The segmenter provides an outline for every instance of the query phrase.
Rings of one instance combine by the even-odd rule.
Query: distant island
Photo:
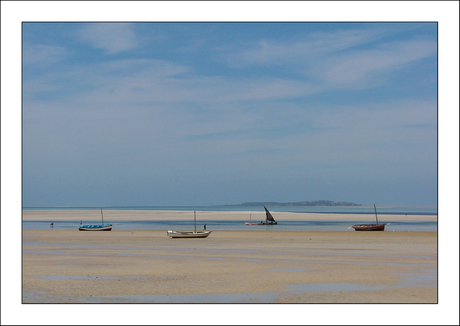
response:
[[[247,202],[240,204],[232,205],[228,206],[363,206],[363,204],[358,204],[350,202],[337,201],[323,200],[318,200],[316,201],[289,202],[282,203],[278,202]]]

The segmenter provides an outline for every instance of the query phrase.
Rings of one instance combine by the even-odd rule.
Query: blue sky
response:
[[[233,204],[250,201],[297,201],[322,199],[381,205],[437,205],[437,23],[22,23],[23,48],[23,206],[147,206]]]

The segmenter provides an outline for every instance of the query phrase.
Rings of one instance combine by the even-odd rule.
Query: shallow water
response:
[[[301,257],[298,259],[279,259],[278,257],[288,254],[293,255],[306,256],[326,256],[324,255],[338,256],[334,253],[325,253],[317,252],[313,253],[305,252],[297,252],[291,253],[281,252],[279,253],[271,251],[270,254],[273,257],[264,259],[256,258],[236,258],[214,257],[206,257],[190,255],[173,255],[167,254],[163,255],[159,254],[120,253],[112,253],[112,255],[117,256],[136,257],[140,256],[145,257],[159,258],[164,257],[171,257],[185,259],[197,259],[222,260],[229,259],[254,262],[267,262],[272,263],[276,262],[293,263],[303,262],[312,263],[319,262],[315,260],[306,260]],[[365,262],[359,262],[327,260],[321,260],[321,263],[336,264],[378,265],[397,266],[408,266],[429,267],[433,265],[427,264],[393,263]],[[102,255],[99,253],[83,253],[55,250],[23,250],[23,253],[30,253],[52,255],[82,255],[95,256]],[[353,256],[369,256],[373,257],[378,256],[396,256],[394,255],[343,254],[339,254],[342,256],[346,255]],[[195,252],[204,251],[208,251],[208,249],[196,249],[178,248],[174,250],[183,251],[192,250]],[[80,247],[84,247],[120,249],[119,247],[99,246],[91,246],[83,245]],[[250,250],[238,250],[238,252],[250,252],[254,253],[256,251]],[[126,250],[136,250],[137,248],[122,247]],[[228,252],[233,250],[227,250],[224,249],[216,251]],[[437,259],[437,257],[424,257],[428,259]],[[69,245],[69,247],[79,247],[79,245]],[[395,255],[398,257],[406,257],[401,255]],[[259,251],[259,253],[265,253],[267,252]]]
[[[421,270],[421,272],[416,274],[406,273],[397,273],[404,277],[404,281],[400,283],[400,286],[418,286],[431,287],[435,288],[438,286],[437,281],[437,269],[433,268],[426,268],[428,269]]]
[[[197,230],[202,228],[205,223],[208,230],[265,230],[292,231],[296,230],[301,231],[345,231],[356,232],[350,226],[356,224],[362,224],[364,221],[278,221],[277,225],[267,226],[269,225],[251,226],[247,226],[244,221],[219,221],[201,220],[197,226]],[[113,226],[113,230],[159,230],[182,229],[194,229],[194,224],[189,221],[180,221],[161,220],[157,221],[118,221],[115,223],[111,223]],[[437,221],[401,221],[399,222],[391,222],[386,226],[385,231],[437,231]],[[23,230],[48,230],[52,229],[63,230],[77,230],[79,225],[80,221],[55,221],[53,227],[50,226],[50,221],[22,221]]]
[[[218,293],[212,294],[195,294],[187,295],[183,294],[167,295],[131,295],[109,296],[105,296],[93,297],[93,300],[97,299],[115,301],[134,303],[266,303],[275,302],[280,297],[280,293],[270,292],[265,293],[226,293],[222,294]]]
[[[394,287],[410,287],[414,286],[437,287],[437,270],[434,268],[429,268],[417,273],[398,273],[405,279],[396,285],[391,286],[387,285],[369,285],[353,283],[318,283],[290,284],[286,286],[286,290],[282,292],[240,293],[188,294],[162,295],[126,295],[73,297],[73,301],[83,303],[174,303],[178,304],[183,303],[276,303],[281,296],[293,294],[304,294],[310,292],[339,292],[362,291],[369,291],[382,290]],[[117,277],[109,276],[101,277],[79,276],[49,275],[40,277],[53,280],[59,279],[97,280],[116,279]],[[40,302],[46,295],[51,302],[53,298],[43,293],[31,293],[23,294],[28,302]],[[312,270],[293,268],[287,269],[270,269],[268,270],[296,272],[308,272]],[[54,299],[59,300],[56,296]]]
[[[389,286],[383,285],[378,285],[372,286],[360,284],[348,283],[317,283],[313,284],[302,284],[288,285],[288,288],[292,291],[297,293],[312,292],[332,292],[355,291],[363,291],[382,290],[390,287]]]

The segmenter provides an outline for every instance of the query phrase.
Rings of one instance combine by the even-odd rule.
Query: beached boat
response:
[[[207,230],[201,231],[179,231],[167,230],[167,235],[172,238],[205,238],[209,236],[209,234],[213,231],[205,231]]]
[[[194,211],[194,230],[192,231],[178,230],[169,230],[167,231],[167,235],[172,238],[205,238],[209,236],[209,235],[212,231],[204,229],[203,231],[197,231],[196,228],[196,211]]]
[[[266,219],[265,221],[255,222],[251,222],[251,221],[244,223],[247,225],[276,225],[277,223],[271,214],[267,209],[265,206],[264,207],[266,214]],[[251,216],[250,214],[250,218],[251,220]]]
[[[111,231],[112,229],[112,224],[92,224],[90,225],[80,225],[79,227],[79,231]]]
[[[379,224],[377,215],[375,203],[374,205],[375,214],[376,220],[376,224],[364,224],[352,225],[353,228],[357,231],[384,231],[385,227],[385,223]]]
[[[386,224],[361,224],[359,225],[353,225],[352,227],[357,231],[384,231],[385,225]]]
[[[102,208],[101,207],[101,212],[102,224],[91,224],[83,225],[81,221],[80,223],[79,228],[79,231],[111,231],[112,229],[112,224],[105,224],[104,225]]]

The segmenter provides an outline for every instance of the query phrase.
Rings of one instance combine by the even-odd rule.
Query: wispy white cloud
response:
[[[422,40],[416,39],[405,41],[381,43],[375,43],[379,38],[386,34],[381,30],[365,31],[351,30],[332,33],[314,33],[299,41],[291,41],[279,42],[267,40],[261,40],[253,49],[239,51],[235,50],[225,55],[230,66],[237,68],[243,68],[251,65],[272,68],[279,66],[290,67],[294,68],[298,75],[302,75],[311,80],[315,80],[323,90],[346,87],[351,88],[371,87],[379,83],[380,79],[372,81],[371,78],[379,77],[418,60],[434,56],[437,50],[437,44],[435,40]]]
[[[63,60],[67,57],[68,51],[65,47],[59,46],[48,45],[40,44],[35,44],[25,43],[23,47],[23,64],[33,64],[40,67],[49,66]]]
[[[93,23],[83,25],[77,34],[81,40],[88,43],[94,47],[102,49],[109,54],[114,54],[134,48],[138,46],[138,39],[136,34],[133,30],[131,24],[127,23]]]
[[[251,49],[239,51],[235,51],[228,55],[227,59],[230,65],[237,67],[249,65],[281,65],[292,64],[311,65],[312,63],[308,61],[316,57],[326,55],[330,55],[338,51],[342,51],[358,45],[364,44],[372,40],[374,41],[378,34],[367,31],[359,31],[352,30],[348,31],[339,31],[335,33],[312,33],[307,37],[300,40],[279,42],[265,39],[260,41]]]
[[[186,73],[190,71],[189,67],[165,60],[147,59],[122,59],[118,60],[113,60],[99,65],[101,73],[114,74],[121,76],[144,75],[147,79],[149,76],[164,77],[173,76]]]
[[[376,49],[360,51],[354,51],[341,55],[333,55],[328,58],[322,63],[311,69],[326,82],[334,84],[340,84],[344,85],[369,83],[371,77],[376,77],[376,74],[386,74],[413,62],[436,54],[437,46],[436,42],[430,41],[415,41],[388,43],[381,45]]]
[[[80,92],[73,92],[73,96],[80,98],[84,90],[85,100],[94,104],[99,103],[176,103],[180,102],[213,104],[218,107],[217,103],[237,101],[248,101],[304,97],[322,91],[319,87],[306,81],[273,77],[265,78],[256,76],[242,78],[226,76],[205,76],[194,73],[189,67],[164,60],[146,59],[131,59],[127,60],[113,60],[108,63],[83,65],[74,68],[67,66],[64,75],[62,68],[53,68],[38,76],[29,78],[25,83],[27,96],[41,95],[71,86]],[[60,83],[64,78],[67,83]]]

